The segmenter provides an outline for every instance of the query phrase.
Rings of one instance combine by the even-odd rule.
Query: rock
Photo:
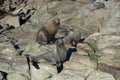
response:
[[[91,73],[87,79],[88,80],[115,80],[115,79],[111,74],[99,71],[96,71],[92,73],[92,75]]]
[[[19,17],[18,16],[12,17],[14,16],[6,16],[5,18],[1,19],[1,23],[6,24],[8,24],[15,27],[20,27],[19,21]]]
[[[114,32],[118,32],[120,29],[120,25],[119,27],[120,21],[119,20],[120,16],[119,12],[120,14],[120,2],[116,2],[112,1],[114,2],[111,1],[109,4],[110,8],[109,13],[107,16],[109,18],[107,18],[104,26],[106,26],[100,30],[103,32],[107,32],[105,33]],[[109,2],[109,1],[108,0],[108,2]],[[111,4],[112,4],[112,5],[111,6]]]
[[[101,54],[101,57],[100,57],[98,62],[101,63],[102,63],[116,67],[119,67],[120,69],[120,58],[119,60],[120,56],[119,52],[120,50],[119,51],[120,48],[117,49],[113,47],[109,48],[104,49],[104,52],[98,53]]]
[[[106,67],[103,67],[103,65],[100,69],[105,71],[105,72],[114,73],[115,69],[114,71],[114,69],[113,70],[111,69],[114,68],[115,68],[117,67],[119,69],[120,67],[120,56],[119,51],[120,53],[120,47],[119,43],[120,39],[119,32],[113,32],[109,33],[96,33],[88,37],[85,41],[89,42],[87,43],[96,42],[93,44],[96,44],[98,48],[97,52],[95,53],[101,56],[98,58],[98,64],[101,64],[99,65],[103,64],[107,66],[111,66],[111,68]],[[117,73],[115,73],[115,74],[112,75],[117,76]],[[108,69],[106,71],[106,68]],[[117,70],[115,71],[120,71],[118,70]],[[108,72],[110,71],[112,72]]]
[[[86,55],[87,57],[88,53],[81,49],[78,49],[77,52],[78,54],[86,56],[84,55]]]
[[[2,54],[7,55],[16,55],[17,54],[14,49],[12,49],[6,48],[8,49],[4,49],[2,52]]]
[[[78,43],[77,46],[78,50],[81,49],[86,52],[89,53],[94,53],[94,49],[93,51],[92,47],[90,47],[90,45],[86,43]]]
[[[120,35],[119,37],[119,35],[120,33],[118,32],[113,33],[115,32],[111,33],[107,33],[109,34],[103,33],[96,33],[88,37],[85,41],[89,43],[92,41],[96,42],[97,45],[99,50],[105,48],[106,47],[115,46],[119,46]],[[111,41],[112,41],[112,42],[111,43]]]
[[[71,56],[70,60],[64,63],[64,68],[62,72],[62,73],[74,75],[74,74],[79,75],[85,78],[86,77],[93,71],[94,71],[94,70],[96,67],[96,63],[95,62],[91,62],[89,58],[84,56],[82,56],[78,54],[73,53]]]
[[[28,80],[30,79],[25,76],[18,73],[10,73],[12,74],[8,74],[7,79],[10,80]]]
[[[52,75],[57,73],[57,71],[55,67],[56,66],[54,66],[47,62],[43,63],[45,62],[41,62],[39,65],[38,63],[39,69],[35,69],[37,68],[33,66],[31,66],[31,76],[32,80],[44,80],[52,77]],[[38,75],[39,73],[39,77]]]
[[[120,76],[119,73],[120,75],[120,68],[115,66],[111,66],[107,64],[101,63],[98,64],[98,69],[104,72],[110,73],[111,74],[118,80],[119,80]]]
[[[120,80],[120,75],[116,76],[116,79],[119,80]]]
[[[57,74],[55,75],[51,78],[46,80],[57,80],[55,79],[62,80],[75,80],[79,79],[80,80],[84,80],[84,78],[78,75],[74,75],[73,77],[73,75],[61,74]]]
[[[34,56],[36,56],[42,54],[55,48],[55,45],[54,44],[50,45],[45,46],[47,45],[42,45],[40,48],[39,45],[37,42],[30,42],[29,44],[24,47],[24,53],[22,54],[26,53],[24,54],[28,53]]]
[[[82,3],[88,3],[86,4],[93,2],[92,0],[75,0]]]
[[[84,78],[85,78],[90,74],[92,74],[90,73],[94,71],[94,69],[87,67],[84,66],[86,65],[82,65],[75,63],[69,62],[71,63],[66,63],[65,66],[65,70],[64,68],[62,72],[61,73],[61,74],[65,74],[73,76],[78,75]],[[68,66],[69,66],[71,67],[69,69]],[[73,66],[70,65],[75,65]],[[67,68],[66,66],[67,65]],[[76,70],[76,68],[77,68],[77,69]],[[79,69],[78,70],[78,68],[79,68]]]
[[[0,80],[2,80],[3,77],[1,71],[0,74]]]
[[[0,71],[10,74],[13,73],[18,73],[27,77],[30,78],[29,71],[29,69],[26,57],[24,56],[10,56],[4,55],[0,55],[0,62],[1,66],[0,67]]]
[[[3,42],[5,43],[0,43],[0,54],[12,56],[12,55],[16,55],[17,53],[17,52],[11,44],[9,43]]]

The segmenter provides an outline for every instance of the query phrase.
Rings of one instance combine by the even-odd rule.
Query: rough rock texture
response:
[[[23,75],[17,74],[19,73],[15,73],[13,74],[9,74],[7,78],[9,79],[7,80],[28,80],[28,78]]]
[[[102,72],[98,71],[93,72],[90,76],[89,76],[87,80],[115,80],[113,76],[107,73]]]
[[[3,77],[1,71],[0,74],[0,79],[2,80]]]
[[[15,11],[11,11],[9,6],[1,5],[0,10],[3,10],[9,14],[3,14],[3,12],[0,12],[1,16],[0,17],[0,68],[0,80],[2,79],[13,80],[120,80],[120,1],[118,0],[18,0],[18,2],[19,6],[16,5],[12,3],[12,9],[13,9],[15,5],[16,7]],[[79,27],[81,30],[81,34],[82,38],[86,38],[85,39],[83,43],[78,43],[76,50],[73,49],[68,51],[70,58],[70,59],[63,64],[64,67],[61,73],[57,74],[56,66],[50,63],[43,60],[35,66],[30,62],[29,64],[29,59],[26,58],[25,55],[37,56],[38,55],[51,50],[55,48],[55,44],[45,45],[39,47],[39,45],[36,41],[36,34],[39,28],[41,27],[47,22],[57,17],[60,18],[61,23],[61,27],[68,29],[68,27],[73,26]],[[19,23],[21,22],[17,19],[16,21],[14,17],[18,17],[23,19],[28,16],[27,12],[27,10],[29,14],[29,9],[33,9],[31,8],[35,8],[35,10],[34,14],[30,13],[31,17],[26,22],[21,25]],[[93,11],[92,11],[88,8],[96,2],[101,2],[105,4],[105,8],[97,9]],[[62,37],[65,36],[66,31],[63,31],[63,32],[59,30],[56,36],[56,38]],[[21,9],[23,10],[24,16],[20,17],[20,15],[14,16],[12,15],[14,14],[18,14]],[[15,28],[11,30],[5,28],[7,24],[14,26]],[[6,17],[11,16],[7,21]],[[5,4],[9,4],[9,2],[5,2]],[[13,24],[13,18],[15,21]],[[3,74],[3,73],[7,73],[8,74]],[[13,2],[15,1],[17,0],[13,0]]]

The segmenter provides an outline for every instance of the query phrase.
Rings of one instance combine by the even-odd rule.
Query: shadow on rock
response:
[[[7,80],[7,75],[9,75],[5,72],[1,71],[0,72],[1,73],[3,77],[2,80]]]
[[[66,60],[64,61],[69,61],[70,58],[72,54],[72,52],[76,52],[78,50],[75,48],[69,48],[67,52]]]

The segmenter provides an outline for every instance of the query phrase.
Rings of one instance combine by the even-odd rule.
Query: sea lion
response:
[[[75,46],[76,48],[77,43],[80,42],[81,36],[81,32],[79,28],[77,27],[74,28],[70,27],[69,30],[70,30],[67,36],[63,38],[64,43],[68,45],[70,44],[71,46]]]
[[[36,40],[39,44],[44,45],[48,44],[52,41],[53,41],[56,34],[58,30],[60,23],[60,19],[58,18],[53,19],[51,22],[49,22],[44,26],[39,29],[37,33]]]
[[[55,65],[57,66],[57,73],[60,73],[62,71],[63,67],[63,63],[65,62],[67,53],[67,48],[66,48],[62,39],[60,39],[55,42],[56,46],[56,48],[43,54],[36,56],[32,57],[32,61],[33,63],[36,62],[38,63],[40,59],[43,59],[49,62],[51,62]]]

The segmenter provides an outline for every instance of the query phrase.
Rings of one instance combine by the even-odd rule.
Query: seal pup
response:
[[[79,44],[81,37],[81,32],[79,28],[78,27],[72,28],[74,27],[70,27],[69,30],[69,32],[67,36],[63,38],[64,43],[67,45],[75,46],[75,48],[78,42]]]

